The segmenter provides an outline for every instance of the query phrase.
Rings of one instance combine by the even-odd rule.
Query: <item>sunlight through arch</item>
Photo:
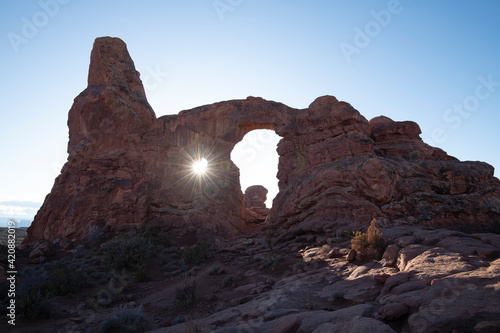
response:
[[[272,201],[278,192],[278,181],[277,177],[279,156],[276,150],[278,143],[282,138],[273,131],[264,129],[260,130],[254,130],[246,134],[242,140],[236,145],[231,153],[231,159],[240,170],[240,183],[243,194],[249,186],[258,185],[264,186],[268,191],[266,205],[269,209],[272,205]]]
[[[198,175],[203,175],[207,172],[208,162],[206,158],[202,157],[202,158],[194,162],[192,166],[193,171]]]

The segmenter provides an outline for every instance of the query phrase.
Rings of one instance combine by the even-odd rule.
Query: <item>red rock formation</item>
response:
[[[245,216],[246,222],[256,222],[256,223],[265,221],[269,213],[269,209],[267,208],[265,203],[267,196],[268,190],[264,187],[260,185],[257,185],[249,187],[245,190]]]
[[[283,239],[302,232],[329,232],[347,223],[356,227],[367,225],[374,218],[383,218],[392,223],[415,223],[474,231],[491,230],[493,221],[500,219],[500,181],[493,177],[493,167],[481,162],[461,162],[439,149],[428,146],[420,138],[419,126],[412,122],[395,122],[385,117],[378,117],[369,122],[349,104],[328,96],[318,98],[307,109],[297,110],[282,104],[253,97],[203,106],[174,115],[157,118],[148,103],[139,76],[123,42],[116,38],[97,38],[91,55],[88,86],[75,100],[69,114],[68,124],[69,128],[68,160],[30,228],[25,243],[33,243],[41,239],[84,238],[93,224],[110,231],[118,231],[137,224],[156,224],[206,234],[231,236],[245,231],[245,201],[239,185],[239,171],[229,158],[232,148],[252,129],[272,129],[283,138],[278,145],[279,161],[278,176],[280,189],[265,224],[268,229],[276,230]],[[205,177],[193,173],[191,167],[193,161],[202,157],[207,158],[209,171]]]

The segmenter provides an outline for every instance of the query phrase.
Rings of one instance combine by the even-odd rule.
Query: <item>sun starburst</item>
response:
[[[203,158],[200,159],[194,162],[192,166],[193,171],[198,175],[201,176],[205,174],[207,170],[208,163],[207,159],[203,157]]]

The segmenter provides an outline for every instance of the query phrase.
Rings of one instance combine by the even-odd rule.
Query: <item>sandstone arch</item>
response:
[[[283,138],[278,145],[279,163],[278,179],[280,189],[266,223],[267,229],[278,230],[280,237],[285,238],[297,232],[330,232],[343,224],[366,225],[374,218],[384,218],[394,223],[410,222],[468,230],[489,230],[494,220],[500,218],[500,182],[493,175],[493,167],[481,162],[460,162],[439,149],[428,146],[420,138],[419,126],[412,122],[395,122],[385,117],[378,117],[369,122],[349,104],[328,96],[318,98],[306,109],[300,110],[275,102],[256,97],[217,103],[157,118],[148,103],[139,76],[123,42],[116,38],[105,37],[96,39],[91,55],[88,86],[75,100],[68,117],[69,135],[68,160],[29,230],[25,243],[33,243],[40,239],[83,238],[91,225],[98,225],[111,231],[123,230],[132,225],[151,223],[198,233],[231,236],[245,232],[244,198],[240,188],[237,169],[230,159],[230,151],[252,129],[271,129]],[[205,182],[189,183],[189,159],[201,152],[207,154],[213,169],[213,176]],[[418,161],[409,159],[410,154],[418,157]]]

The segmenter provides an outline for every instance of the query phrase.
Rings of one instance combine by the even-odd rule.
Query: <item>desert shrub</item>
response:
[[[48,291],[47,286],[49,282],[49,277],[46,271],[40,267],[36,267],[30,268],[24,270],[19,273],[19,283],[17,289],[17,299],[20,312],[25,318],[32,320],[45,318],[49,318],[49,303],[51,296]]]
[[[7,297],[8,291],[10,288],[10,282],[6,280],[7,281],[0,282],[0,305],[2,305],[7,302],[8,302],[8,298]],[[0,314],[3,314],[3,307],[0,311]]]
[[[148,241],[152,244],[161,246],[167,249],[171,245],[168,237],[166,233],[158,227],[154,226],[149,226],[141,225],[136,231],[138,236]]]
[[[318,254],[321,255],[323,255],[329,252],[331,248],[331,246],[327,244],[324,244],[320,249],[319,251],[318,249]]]
[[[222,284],[224,288],[228,286],[233,282],[238,282],[244,279],[245,278],[243,274],[240,272],[235,275],[229,276],[223,279]]]
[[[142,264],[135,273],[134,276],[134,282],[140,283],[149,281],[151,278],[145,264]]]
[[[291,268],[291,272],[292,274],[296,274],[302,271],[303,271],[303,263],[301,262],[296,262],[298,263],[294,263]]]
[[[121,235],[116,237],[104,245],[101,251],[104,256],[105,263],[115,269],[120,271],[124,268],[128,269],[132,271],[136,271],[152,253],[153,247],[149,241],[139,236],[128,234],[130,235]]]
[[[269,254],[262,260],[261,267],[261,268],[268,269],[272,271],[273,271],[277,268],[278,264],[282,261],[283,257],[280,255],[279,255],[272,253],[273,254]]]
[[[351,241],[351,245],[352,249],[353,249],[360,253],[364,253],[368,247],[367,239],[366,238],[366,234],[360,231],[355,231],[352,237]]]
[[[183,254],[183,258],[186,264],[191,265],[197,265],[201,263],[207,262],[209,258],[209,252],[210,247],[208,243],[204,241],[198,241],[196,245],[184,249]]]
[[[211,267],[209,271],[209,275],[213,275],[220,274],[225,271],[224,270],[224,269],[217,265],[216,265],[212,267]]]
[[[27,292],[23,293],[19,299],[19,307],[22,313],[26,318],[31,320],[40,319],[45,319],[50,317],[50,312],[49,308],[50,304],[50,298],[47,294],[46,296],[41,290],[33,289]]]
[[[185,332],[188,333],[203,333],[210,332],[210,330],[206,329],[200,324],[195,322],[191,322],[190,320],[186,320],[186,325]]]
[[[408,159],[411,162],[415,162],[419,160],[420,159],[420,155],[419,151],[413,151],[409,154]]]
[[[500,234],[500,219],[498,219],[494,221],[493,224],[492,232],[496,234]]]
[[[265,240],[266,246],[270,249],[268,250],[273,251],[273,240],[270,238],[266,238]]]
[[[90,246],[94,246],[98,244],[103,240],[104,234],[102,230],[98,226],[94,225],[90,228],[88,235],[87,233],[87,242]]]
[[[80,245],[72,251],[73,253],[73,257],[76,259],[81,259],[85,257],[86,255],[86,250],[85,250],[83,245]]]
[[[170,246],[168,239],[164,232],[159,227],[141,226],[131,233],[118,236],[104,244],[100,252],[104,257],[104,262],[112,268],[117,270],[126,269],[135,272],[143,266],[145,260],[156,255],[158,253],[163,253],[166,247]]]
[[[192,277],[197,276],[195,275],[199,272],[200,268],[199,266],[193,266],[190,270],[186,272],[186,274],[188,277]]]
[[[222,284],[225,289],[232,281],[233,283],[233,277],[231,276],[227,276],[229,277],[225,277],[222,281]]]
[[[186,322],[186,317],[183,315],[177,315],[172,321],[172,325],[175,325],[180,324]]]
[[[355,232],[351,230],[344,230],[343,233],[344,236],[351,238],[353,237]]]
[[[48,282],[46,286],[47,292],[55,296],[62,296],[78,292],[82,289],[89,286],[89,277],[85,269],[85,268],[78,269],[73,269],[69,267],[62,268],[57,268],[49,272],[49,277]]]
[[[187,269],[186,263],[182,260],[176,260],[166,264],[161,269],[166,272],[166,276],[174,276],[186,271]]]
[[[62,296],[75,293],[88,286],[90,277],[87,273],[88,266],[77,263],[73,263],[67,266],[67,260],[61,260],[61,261],[49,263],[42,266],[29,267],[19,273],[18,302],[20,311],[27,319],[36,319],[47,318],[49,315],[48,307],[51,298],[55,296]]]
[[[178,305],[183,308],[189,308],[195,304],[197,300],[196,285],[197,284],[193,281],[186,280],[181,288],[177,288],[175,294],[175,298]]]
[[[102,332],[106,333],[114,330],[118,330],[128,332],[132,332],[143,331],[146,327],[147,321],[143,312],[142,306],[136,307],[130,307],[127,305],[123,305],[113,310],[113,317],[106,320],[102,322],[101,327]]]
[[[379,229],[375,226],[375,218],[371,223],[367,230],[367,234],[366,234],[369,247],[378,250],[383,250],[384,246],[384,240],[382,234]]]
[[[359,231],[354,232],[354,234],[351,240],[351,248],[355,250],[359,253],[370,256],[377,256],[383,251],[385,244],[383,237],[379,229],[375,226],[374,221],[373,219],[366,233]]]
[[[330,297],[332,301],[339,301],[344,299],[345,293],[344,291],[334,291],[331,295],[331,297]]]

